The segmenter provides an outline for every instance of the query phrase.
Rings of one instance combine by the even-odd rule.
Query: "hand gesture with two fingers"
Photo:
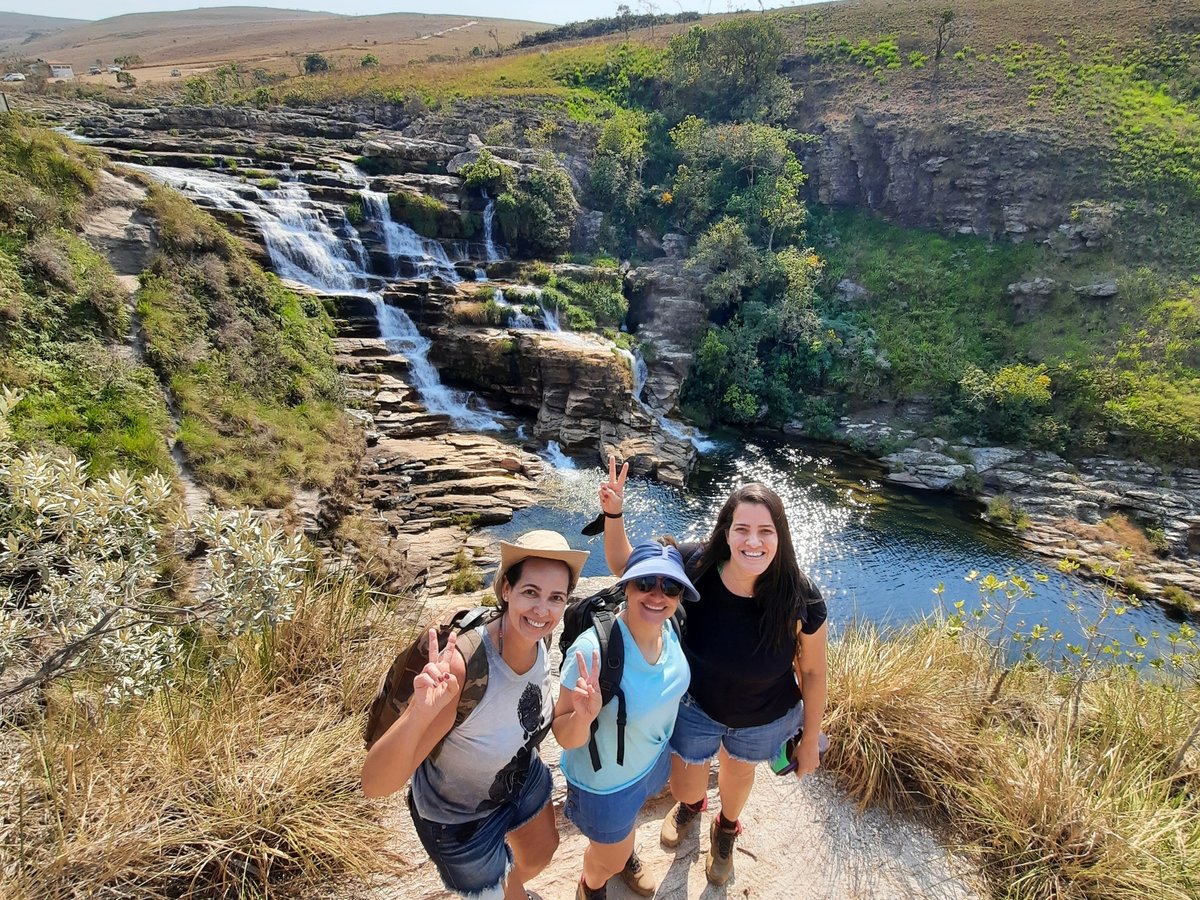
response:
[[[576,651],[576,662],[579,675],[571,694],[572,710],[579,719],[586,719],[589,723],[597,717],[602,707],[602,696],[599,683],[600,665],[600,655],[598,650],[592,650],[592,667],[589,672],[582,652]]]
[[[625,462],[618,473],[616,466],[616,457],[610,454],[608,480],[599,485],[599,499],[602,511],[607,514],[615,516],[623,512],[623,495],[629,470],[629,463]]]
[[[411,704],[424,713],[436,715],[456,696],[459,682],[451,670],[451,661],[456,648],[456,633],[450,632],[445,648],[439,651],[437,630],[432,628],[428,631],[428,662],[422,670],[414,679],[414,689]]]

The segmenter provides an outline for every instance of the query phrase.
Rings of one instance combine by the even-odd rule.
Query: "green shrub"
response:
[[[404,191],[389,193],[388,198],[393,220],[407,224],[422,237],[435,238],[452,238],[461,236],[462,221],[446,205],[436,198],[423,194]]]

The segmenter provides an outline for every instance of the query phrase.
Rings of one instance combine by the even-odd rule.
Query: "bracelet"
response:
[[[606,518],[618,519],[623,517],[623,512],[614,513],[610,513],[605,511],[603,514]]]

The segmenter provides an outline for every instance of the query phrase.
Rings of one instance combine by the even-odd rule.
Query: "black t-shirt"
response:
[[[685,602],[686,622],[682,644],[691,669],[690,694],[709,717],[729,727],[749,727],[766,724],[780,718],[801,699],[793,670],[797,638],[778,648],[762,648],[757,605],[753,598],[736,595],[726,589],[715,564],[695,584],[700,596],[699,602]],[[827,619],[827,607],[813,585],[800,620],[805,634],[814,634]]]

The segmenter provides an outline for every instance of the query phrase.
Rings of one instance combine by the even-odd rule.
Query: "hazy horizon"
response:
[[[495,5],[487,0],[456,0],[452,5],[443,0],[412,0],[402,5],[382,0],[239,0],[235,2],[204,3],[193,0],[157,0],[153,2],[117,0],[99,5],[79,0],[43,0],[36,12],[0,8],[0,12],[47,17],[93,21],[135,13],[167,12],[226,7],[264,7],[357,16],[409,13],[449,16],[457,15],[508,19],[556,24],[614,15],[618,4],[615,0],[586,0],[569,7],[553,0],[520,0],[504,9],[503,15],[498,15]],[[628,5],[636,13],[653,11],[661,14],[688,11],[719,13],[739,9],[760,8],[757,0],[644,0],[629,0]],[[802,0],[763,0],[763,8],[799,5]]]

